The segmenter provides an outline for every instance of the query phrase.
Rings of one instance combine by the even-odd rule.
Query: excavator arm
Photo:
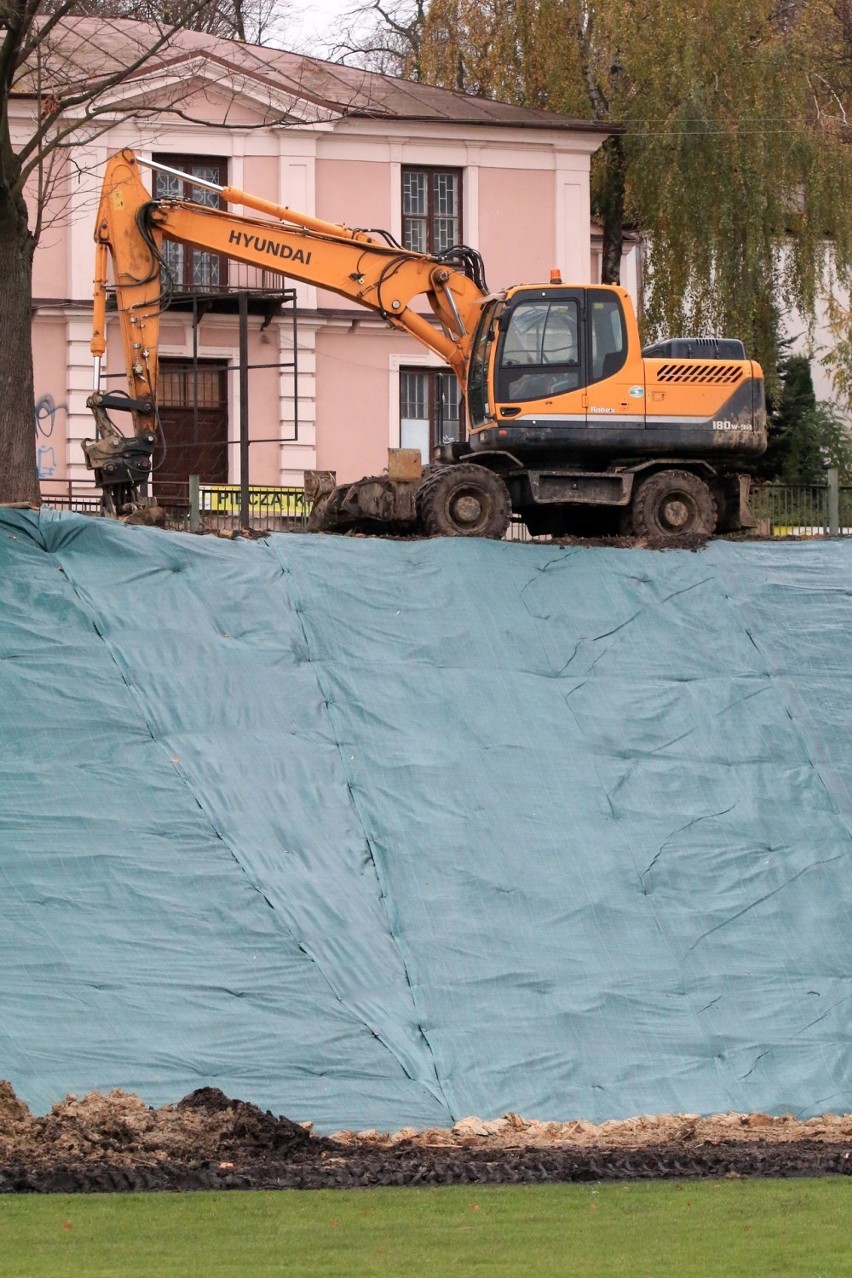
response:
[[[95,358],[95,389],[88,402],[96,418],[97,438],[84,444],[88,464],[109,496],[106,507],[132,506],[148,475],[155,437],[159,319],[170,289],[162,252],[163,239],[202,249],[333,291],[376,313],[393,326],[410,334],[442,358],[464,384],[472,337],[487,291],[479,254],[462,246],[438,257],[415,253],[358,230],[316,219],[229,186],[221,187],[183,174],[188,184],[210,186],[229,205],[240,205],[251,213],[239,213],[182,200],[152,200],[140,177],[140,161],[131,151],[124,151],[110,159],[105,172],[96,224],[96,258],[92,352]],[[105,351],[107,272],[110,259],[128,379],[128,396],[100,392],[100,364]],[[134,421],[134,439],[124,438],[109,418],[109,410],[129,409]],[[438,325],[414,308],[427,303]]]

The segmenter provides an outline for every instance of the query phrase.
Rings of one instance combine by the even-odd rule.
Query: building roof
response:
[[[159,38],[157,29],[143,23],[121,19],[64,18],[52,31],[52,56],[40,67],[41,87],[44,93],[46,72],[51,91],[62,96],[113,73],[116,65],[128,68],[123,83],[165,75],[186,74],[190,63],[209,62],[221,81],[249,79],[273,95],[293,99],[313,108],[316,118],[370,118],[451,123],[473,126],[496,126],[607,134],[614,132],[611,125],[498,102],[265,46],[246,44],[195,31],[177,31],[161,49],[142,60]],[[18,79],[14,92],[28,97],[35,93],[35,71]]]

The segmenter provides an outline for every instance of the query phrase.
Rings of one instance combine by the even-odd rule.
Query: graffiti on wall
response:
[[[56,453],[53,444],[49,442],[54,433],[58,414],[68,411],[65,404],[57,405],[52,395],[44,394],[35,402],[35,425],[37,444],[37,455],[38,477],[42,479],[50,478],[55,474],[57,467]]]

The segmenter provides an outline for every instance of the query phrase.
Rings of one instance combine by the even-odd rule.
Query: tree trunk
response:
[[[0,503],[29,502],[38,504],[40,500],[35,447],[35,418],[32,361],[32,274],[33,242],[27,224],[27,210],[22,198],[10,199],[7,191],[0,186]]]
[[[625,197],[625,161],[622,137],[616,135],[608,139],[602,149],[603,154],[604,172],[600,203],[600,211],[603,225],[602,284],[620,284],[620,274],[622,253]]]

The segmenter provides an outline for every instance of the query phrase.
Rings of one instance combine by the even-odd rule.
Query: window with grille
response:
[[[220,409],[227,406],[226,368],[218,364],[198,362],[194,364],[175,360],[163,360],[160,365],[158,395],[158,402],[161,408],[191,408],[195,405],[202,409]]]
[[[438,255],[463,241],[462,213],[462,170],[429,168],[403,168],[402,173],[402,231],[404,247],[414,251]]]
[[[462,436],[461,400],[458,382],[454,374],[444,370],[411,369],[400,372],[400,445],[404,448],[419,449],[424,463],[429,461],[435,446],[459,440]]]
[[[227,284],[227,258],[216,253],[190,248],[184,245],[166,241],[163,246],[166,264],[172,277],[174,288],[186,292],[210,292],[222,290]],[[214,208],[223,207],[219,194],[176,175],[153,170],[153,194],[155,199],[185,199]],[[165,154],[154,154],[153,160],[192,176],[221,185],[227,185],[227,160],[223,158]]]

